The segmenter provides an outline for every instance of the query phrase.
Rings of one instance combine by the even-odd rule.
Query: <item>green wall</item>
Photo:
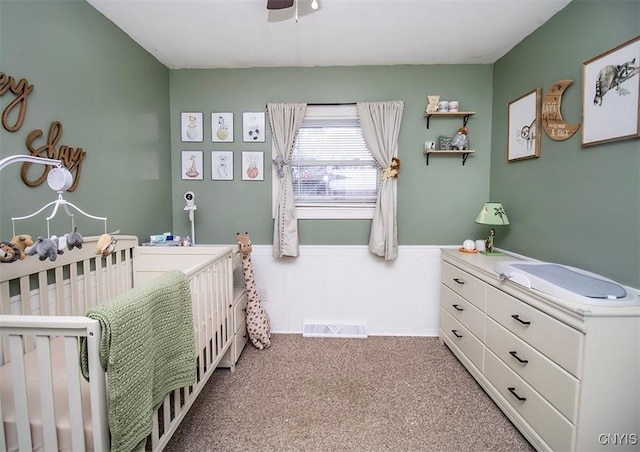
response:
[[[182,194],[189,189],[197,194],[196,230],[198,243],[230,243],[237,231],[249,231],[257,244],[270,244],[272,239],[270,158],[271,146],[269,133],[265,143],[242,143],[242,111],[263,111],[267,102],[293,101],[310,103],[403,100],[405,107],[399,144],[402,167],[398,187],[399,242],[403,245],[443,245],[483,236],[486,229],[472,223],[482,203],[489,198],[503,202],[513,224],[498,231],[498,246],[535,257],[589,269],[634,286],[640,286],[640,145],[638,139],[581,148],[579,135],[557,143],[542,135],[542,158],[512,163],[506,161],[507,103],[536,87],[546,90],[554,81],[567,78],[575,80],[563,99],[563,116],[569,123],[581,121],[582,62],[636,36],[640,28],[640,2],[575,0],[496,63],[488,65],[178,70],[169,71],[87,3],[73,0],[21,1],[0,0],[0,71],[17,78],[25,78],[36,87],[29,97],[26,121],[20,130],[12,133],[0,128],[0,157],[26,153],[25,138],[34,129],[47,131],[52,121],[60,120],[65,128],[60,143],[86,150],[79,188],[64,197],[90,213],[109,217],[108,230],[118,229],[147,240],[149,235],[170,230],[183,236],[190,232]],[[460,101],[462,109],[476,111],[469,123],[472,147],[477,151],[462,167],[460,157],[432,156],[427,167],[422,152],[424,140],[455,133],[461,121],[434,118],[428,131],[423,116],[426,94],[440,94],[443,99]],[[56,197],[45,184],[31,189],[20,181],[18,164],[0,172],[0,240],[8,240],[12,234],[10,217],[29,214]],[[300,220],[300,243],[360,245],[368,243],[369,220]],[[265,182],[244,182],[240,175],[240,155],[243,150],[265,151]],[[205,139],[203,143],[180,142],[180,112],[197,111],[204,113]],[[215,111],[235,113],[235,139],[233,143],[211,143],[210,114]],[[180,150],[204,150],[205,170],[204,181],[182,181],[180,175]],[[235,157],[234,181],[211,181],[211,150],[233,150]],[[18,231],[39,235],[47,233],[43,216],[34,221],[18,224]],[[83,233],[90,235],[103,232],[100,223],[78,219]],[[64,233],[69,226],[68,219],[59,215],[53,232]],[[11,100],[8,93],[0,98],[2,110]]]
[[[242,112],[263,111],[268,102],[340,103],[362,101],[404,100],[405,106],[399,140],[399,154],[402,164],[398,181],[398,238],[401,245],[462,243],[465,238],[480,237],[484,232],[473,222],[489,192],[490,141],[492,85],[492,67],[488,65],[449,65],[401,66],[187,70],[171,71],[171,111],[174,215],[174,233],[184,235],[190,229],[182,195],[189,189],[196,193],[196,234],[198,243],[228,243],[234,239],[236,232],[248,231],[256,244],[272,244],[273,222],[271,215],[271,141],[268,133],[266,143],[242,143]],[[461,109],[477,112],[469,122],[471,145],[476,151],[463,167],[460,156],[431,156],[427,167],[423,153],[425,140],[454,134],[462,124],[462,119],[432,119],[428,131],[424,117],[427,94],[439,94],[443,99],[460,101]],[[369,241],[370,220],[299,220],[300,244],[363,245]],[[265,151],[265,182],[241,181],[241,154],[242,150]],[[180,138],[180,112],[204,112],[204,143],[181,143]],[[204,181],[182,181],[180,174],[180,150],[204,150]],[[234,112],[234,143],[211,143],[211,112]],[[234,152],[234,181],[211,181],[211,150],[229,150]]]
[[[86,2],[58,0],[40,1],[0,1],[0,71],[18,79],[25,78],[35,87],[28,98],[26,118],[22,127],[17,132],[9,132],[0,126],[0,158],[16,154],[29,154],[25,144],[26,136],[35,129],[43,130],[46,138],[51,121],[60,121],[64,128],[59,144],[83,148],[86,153],[77,190],[63,194],[66,199],[90,214],[108,217],[107,228],[143,237],[151,231],[171,230],[171,198],[169,103],[169,70],[161,64]],[[12,235],[11,217],[28,215],[57,197],[45,183],[31,189],[20,180],[20,164],[12,164],[0,172],[0,240],[9,240]],[[46,235],[46,217],[51,209],[32,220],[16,223],[16,233],[29,233],[34,236]],[[101,234],[104,230],[103,223],[77,217],[80,232],[86,235]],[[51,234],[60,235],[70,231],[70,218],[60,212],[52,222]],[[2,111],[14,99],[10,92],[0,97]],[[43,167],[33,165],[40,175]]]
[[[570,140],[554,142],[542,131],[541,158],[508,163],[506,157],[508,103],[535,88],[542,88],[543,94],[557,80],[568,79],[574,80],[562,99],[562,115],[567,123],[581,123],[582,99],[582,63],[638,35],[640,31],[640,1],[592,1],[575,0],[501,59],[494,64],[491,178],[491,198],[504,203],[511,225],[498,231],[498,246],[540,259],[558,262],[590,270],[636,287],[640,287],[640,140],[634,139],[581,148],[580,129]]]

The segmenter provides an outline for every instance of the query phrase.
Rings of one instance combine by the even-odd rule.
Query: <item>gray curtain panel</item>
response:
[[[267,108],[272,135],[273,153],[273,162],[277,170],[277,176],[280,180],[280,190],[277,202],[274,222],[273,253],[274,258],[281,258],[287,256],[296,258],[299,254],[299,245],[297,220],[291,176],[290,161],[296,137],[306,111],[306,103],[268,103]]]
[[[404,106],[404,101],[392,101],[388,102],[357,102],[358,113],[365,140],[370,151],[376,161],[384,170],[390,168],[391,159],[397,156],[397,143]],[[387,172],[384,171],[372,221],[369,245],[370,252],[387,260],[392,260],[396,258],[398,245],[397,236],[397,178],[387,177]]]

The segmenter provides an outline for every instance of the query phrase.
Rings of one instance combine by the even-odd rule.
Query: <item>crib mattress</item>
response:
[[[70,413],[68,403],[68,379],[63,338],[55,338],[51,343],[51,353],[57,433],[59,449],[65,451],[71,451]],[[35,350],[25,355],[25,374],[27,378],[28,407],[31,423],[32,443],[34,450],[45,450],[44,445],[39,385],[40,381],[37,365],[37,355]],[[13,395],[12,370],[12,362],[0,367],[0,392],[3,420],[5,428],[8,451],[18,451],[15,406]],[[93,450],[93,437],[91,419],[89,383],[80,376],[81,383],[82,405],[86,446],[88,450]]]

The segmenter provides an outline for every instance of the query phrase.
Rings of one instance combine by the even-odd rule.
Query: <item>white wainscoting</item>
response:
[[[267,298],[262,302],[270,317],[271,329],[274,333],[302,333],[303,322],[318,323],[365,323],[369,335],[438,336],[441,269],[440,268],[440,248],[432,246],[400,246],[397,260],[386,261],[371,254],[366,246],[301,246],[299,258],[273,259],[271,245],[254,245],[251,253],[257,288],[266,290]]]

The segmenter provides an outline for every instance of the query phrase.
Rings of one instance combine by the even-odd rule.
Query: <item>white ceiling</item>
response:
[[[571,1],[569,0],[317,0],[321,8],[313,12],[310,7],[311,0],[298,0],[298,17],[296,23],[295,8],[268,12],[265,0],[86,0],[95,8],[170,69],[195,68],[217,68],[418,64],[492,64]]]

